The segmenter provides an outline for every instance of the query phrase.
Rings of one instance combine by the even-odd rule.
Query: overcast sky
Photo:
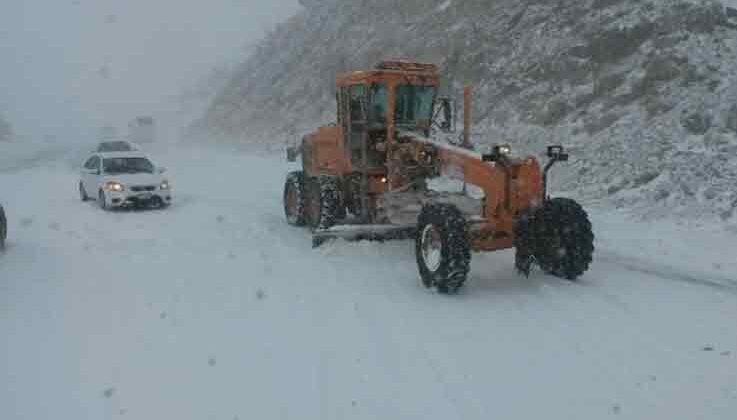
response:
[[[297,0],[0,0],[0,113],[4,114],[20,135],[36,138],[54,134],[59,140],[94,136],[102,124],[111,123],[123,130],[127,121],[137,115],[154,114],[164,126],[171,111],[171,98],[219,63],[243,59],[245,45],[258,40],[266,30],[298,11]]]
[[[0,111],[13,125],[18,134],[34,138],[54,135],[61,140],[93,137],[102,124],[111,123],[123,130],[127,121],[137,115],[154,114],[163,129],[173,126],[171,98],[218,63],[239,60],[244,56],[244,46],[259,39],[264,31],[298,11],[297,0],[0,0]],[[737,5],[737,0],[723,0],[727,4]]]

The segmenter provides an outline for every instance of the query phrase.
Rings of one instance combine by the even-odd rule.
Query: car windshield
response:
[[[432,117],[432,108],[436,92],[436,88],[432,86],[398,85],[396,95],[396,114],[395,118],[398,125],[417,125],[418,123],[425,122],[429,123]]]
[[[125,151],[129,151],[134,150],[129,143],[124,141],[112,141],[110,142],[104,142],[99,144],[98,148],[98,152],[108,152]]]
[[[103,173],[108,174],[144,173],[154,173],[154,166],[148,159],[140,157],[125,157],[123,158],[107,158],[103,160]]]

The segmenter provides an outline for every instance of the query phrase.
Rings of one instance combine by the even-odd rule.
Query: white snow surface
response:
[[[0,418],[5,420],[38,419],[411,419],[732,419],[737,410],[737,235],[715,226],[677,225],[667,219],[645,224],[606,208],[590,207],[597,238],[594,266],[575,284],[534,272],[529,279],[515,274],[512,251],[474,255],[469,281],[460,295],[449,297],[425,291],[419,283],[412,242],[331,242],[313,251],[309,232],[288,226],[282,214],[282,183],[288,167],[280,158],[244,154],[237,151],[200,149],[158,153],[158,161],[168,167],[178,201],[166,211],[105,212],[76,198],[77,172],[66,155],[48,153],[27,168],[0,162],[0,198],[10,220],[9,247],[0,259],[0,404]]]

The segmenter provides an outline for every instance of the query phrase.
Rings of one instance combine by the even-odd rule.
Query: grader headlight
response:
[[[490,162],[497,162],[508,157],[511,154],[512,150],[511,146],[507,145],[494,145],[490,153],[484,154],[482,157],[483,161]]]

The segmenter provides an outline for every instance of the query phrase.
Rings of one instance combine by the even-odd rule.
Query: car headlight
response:
[[[121,192],[125,190],[125,188],[121,183],[112,181],[114,182],[107,182],[105,185],[105,189],[109,191],[116,192]]]
[[[160,185],[160,189],[163,190],[167,190],[171,188],[170,184],[169,184],[168,180],[164,180]]]

